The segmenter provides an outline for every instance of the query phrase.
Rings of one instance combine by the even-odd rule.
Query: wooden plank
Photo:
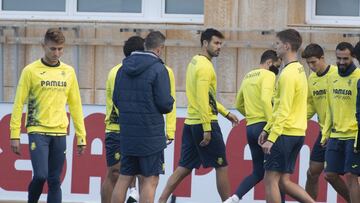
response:
[[[3,97],[4,95],[3,99],[4,97],[3,101],[6,102],[13,102],[15,97],[16,87],[17,86],[8,87],[10,86],[4,86],[4,90],[3,93],[4,93]]]
[[[80,92],[82,104],[94,104],[94,89],[86,89],[80,88]]]
[[[227,108],[234,108],[235,106],[236,97],[236,93],[220,93],[222,92],[218,93],[217,100]]]
[[[217,28],[227,28],[232,26],[232,11],[233,13],[232,5],[234,0],[218,1],[220,0],[208,0],[204,1],[204,24],[205,26],[209,26]]]
[[[288,0],[288,6],[287,10],[288,16],[287,14],[288,20],[288,24],[303,24],[307,23],[305,21],[306,9],[305,0]]]
[[[187,107],[188,104],[186,95],[185,91],[177,91],[176,94],[176,106],[179,107]]]
[[[94,72],[95,76],[95,88],[98,89],[100,88],[105,89],[105,85],[107,78],[109,72],[111,68],[118,64],[122,62],[122,60],[124,57],[123,52],[123,48],[121,47],[109,46],[96,46],[95,57],[96,55],[95,62],[95,68]]]
[[[287,22],[287,17],[286,19],[287,11],[287,1],[281,0],[274,0],[260,1],[262,2],[251,0],[245,0],[243,1],[239,1],[238,20],[238,28],[245,29],[258,29],[260,28],[265,30],[268,29],[281,29],[287,26]]]
[[[106,105],[106,91],[104,90],[96,89],[95,92],[95,100],[94,104],[105,105]],[[104,112],[102,113],[105,113],[105,109],[104,107]]]
[[[185,91],[185,90],[186,69],[188,64],[194,55],[195,55],[201,52],[200,48],[195,48],[175,47],[167,47],[166,50],[165,62],[168,66],[172,68],[175,76],[176,86],[176,90],[179,91]]]
[[[225,48],[221,50],[219,57],[215,58],[213,58],[213,62],[216,70],[217,78],[217,91],[220,92],[236,92],[236,85],[235,80],[236,82],[237,64],[237,49],[233,48]]]

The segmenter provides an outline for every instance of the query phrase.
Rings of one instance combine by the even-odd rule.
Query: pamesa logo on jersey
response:
[[[40,84],[43,88],[43,86],[48,87],[66,87],[67,85],[66,81],[41,81]]]

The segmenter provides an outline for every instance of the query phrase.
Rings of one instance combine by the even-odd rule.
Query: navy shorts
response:
[[[360,175],[360,153],[354,153],[354,139],[346,140],[341,140],[334,138],[329,138],[326,149],[325,158],[326,162],[325,163],[325,172],[331,172],[339,174],[351,173],[356,175]]]
[[[160,174],[164,174],[165,167],[164,162],[164,153],[162,149],[161,151],[151,155],[147,156],[134,156],[122,155],[121,157],[121,161],[120,174],[130,176],[141,175],[146,177],[153,176],[157,176]]]
[[[264,167],[266,171],[275,171],[283,173],[288,173],[292,174],[294,171],[295,165],[297,158],[298,154],[303,146],[304,140],[304,136],[292,136],[282,135],[278,137],[278,138],[271,148],[270,154],[265,154],[264,161]]]
[[[320,142],[322,137],[321,130],[313,146],[310,157],[310,160],[316,162],[321,162],[321,163],[325,162],[325,155],[326,147],[323,147]]]
[[[210,142],[207,146],[203,147],[200,146],[200,143],[203,139],[203,134],[204,132],[201,124],[191,125],[185,124],[183,130],[181,150],[181,155],[179,165],[188,169],[199,168],[201,164],[204,168],[209,167],[213,167],[215,168],[227,166],[226,154],[225,145],[220,128],[217,122],[212,122],[211,125],[212,130],[211,133],[211,138]]]
[[[106,135],[105,140],[106,156],[107,166],[110,167],[120,162],[120,138],[119,133],[113,132],[107,132]]]

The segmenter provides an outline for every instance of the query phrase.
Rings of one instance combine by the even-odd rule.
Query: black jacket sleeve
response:
[[[157,74],[157,76],[155,79],[153,88],[154,102],[156,106],[160,113],[165,114],[166,114],[172,111],[174,100],[171,95],[170,92],[170,81],[168,72],[164,65],[161,64],[162,67],[160,69]]]

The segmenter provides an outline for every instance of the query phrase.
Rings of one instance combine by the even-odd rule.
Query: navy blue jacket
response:
[[[123,60],[123,63],[116,76],[113,97],[113,103],[119,110],[120,138],[120,150],[121,154],[135,156],[147,156],[163,150],[166,146],[166,140],[163,115],[172,111],[174,100],[170,94],[170,82],[168,72],[161,59],[151,52],[133,52],[133,54]]]

